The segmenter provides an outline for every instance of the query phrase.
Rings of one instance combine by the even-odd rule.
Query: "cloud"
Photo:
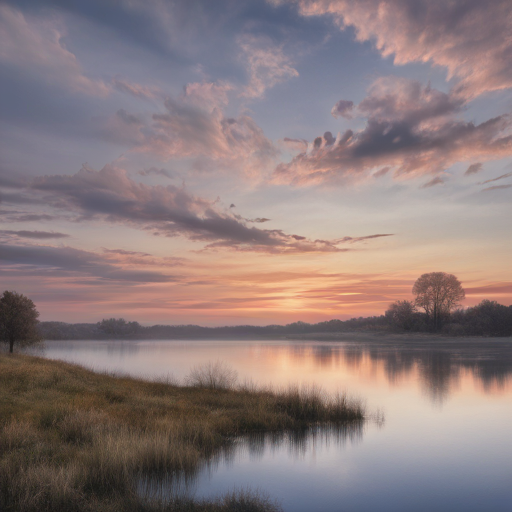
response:
[[[7,193],[0,191],[0,203],[9,204],[31,204],[40,203],[41,201],[29,195],[21,193]]]
[[[352,119],[353,117],[352,113],[354,105],[352,101],[343,100],[339,100],[333,107],[331,110],[331,115],[335,118],[343,117],[347,119]]]
[[[228,93],[234,89],[233,85],[226,81],[212,82],[203,81],[201,82],[190,83],[185,85],[182,100],[197,107],[211,112],[212,111],[217,108],[223,109],[228,103]]]
[[[23,272],[26,276],[27,268],[32,270],[35,274],[51,270],[55,270],[73,276],[87,275],[110,281],[125,281],[137,283],[153,282],[154,283],[175,281],[174,277],[159,272],[125,269],[111,263],[106,257],[92,252],[66,247],[9,245],[3,244],[0,247],[0,261],[5,265],[14,266],[14,270],[23,265]]]
[[[208,169],[235,169],[249,175],[259,176],[274,163],[278,152],[271,141],[264,135],[263,131],[248,114],[243,113],[235,117],[226,117],[222,110],[224,100],[222,95],[229,90],[222,85],[214,89],[213,84],[187,84],[184,94],[176,98],[167,98],[164,103],[165,113],[154,113],[149,120],[121,109],[115,115],[102,122],[101,132],[104,137],[114,142],[129,146],[132,151],[150,154],[164,160],[187,158],[204,158]]]
[[[387,237],[394,236],[394,234],[388,234],[378,234],[370,235],[359,237],[351,237],[347,236],[343,238],[338,240],[339,243],[346,243],[344,242],[353,243],[357,243],[363,241],[379,238],[383,237]]]
[[[420,188],[424,189],[425,188],[429,188],[438,185],[442,185],[444,184],[444,180],[439,176],[437,176],[432,179],[421,186]]]
[[[308,141],[304,139],[297,139],[285,137],[285,138],[281,140],[284,145],[292,150],[299,151],[304,151],[307,149],[308,145]]]
[[[482,170],[483,164],[479,162],[470,165],[465,172],[464,175],[467,176],[478,173],[479,172]]]
[[[172,257],[156,257],[148,253],[137,251],[131,251],[120,249],[109,249],[103,248],[103,252],[110,260],[112,259],[121,264],[126,265],[154,266],[163,267],[183,265],[186,260],[184,258]]]
[[[507,189],[512,187],[512,184],[504,184],[506,185],[501,185],[489,187],[482,190],[482,192],[490,191]]]
[[[394,176],[434,174],[442,172],[459,161],[497,159],[512,155],[511,117],[505,114],[477,125],[457,119],[455,115],[464,108],[464,101],[457,95],[447,94],[415,81],[394,77],[377,79],[369,90],[368,94],[357,107],[357,112],[367,117],[366,126],[358,132],[348,130],[337,136],[334,142],[329,132],[315,139],[311,145],[289,162],[278,165],[274,172],[274,182],[301,185],[343,180],[348,181],[361,180],[377,168],[386,167],[394,171]]]
[[[136,251],[131,251],[120,249],[108,249],[104,248],[103,251],[108,254],[112,254],[126,256],[136,256],[141,257],[152,256],[148,253],[147,253]]]
[[[75,55],[67,50],[62,40],[64,33],[54,18],[45,20],[26,18],[22,12],[6,5],[0,5],[0,61],[18,67],[45,82],[55,86],[62,87],[72,92],[94,96],[104,97],[110,93],[110,87],[102,81],[89,78],[84,75],[81,67]]]
[[[512,172],[510,172],[496,178],[487,180],[481,183],[484,184],[485,184],[493,182],[510,177],[512,176]]]
[[[247,226],[244,220],[227,212],[217,210],[215,204],[190,194],[185,189],[170,185],[166,186],[151,186],[133,181],[124,170],[112,165],[108,165],[98,172],[85,166],[75,175],[57,175],[35,178],[32,184],[32,189],[43,192],[48,203],[59,209],[64,209],[81,214],[83,220],[96,217],[112,222],[121,222],[139,229],[150,229],[166,236],[184,236],[193,241],[207,242],[206,248],[228,247],[237,250],[276,253],[311,252],[341,252],[347,250],[337,247],[341,240],[311,240],[299,235],[289,235],[280,230],[267,230]],[[267,221],[261,218],[257,222]]]
[[[11,235],[22,238],[37,239],[52,239],[69,238],[70,235],[53,231],[49,232],[45,231],[32,231],[22,230],[18,231],[6,230],[0,230],[0,234]]]
[[[26,186],[28,182],[28,178],[21,176],[17,173],[15,174],[10,170],[0,169],[0,187],[17,189],[18,188],[22,188]]]
[[[147,176],[154,175],[168,177],[166,178],[173,179],[176,175],[170,171],[166,169],[161,168],[151,167],[151,168],[143,170],[138,171],[137,174],[143,176]]]
[[[112,79],[112,84],[115,89],[126,94],[128,94],[137,98],[150,99],[155,99],[164,97],[164,94],[159,88],[150,86],[146,86],[133,82],[129,81],[118,76],[117,76]]]
[[[7,210],[1,210],[0,215],[2,215],[5,222],[30,222],[51,221],[57,218],[53,215],[45,214],[40,214]]]
[[[501,283],[495,283],[488,285],[469,287],[464,288],[466,295],[480,295],[488,297],[491,294],[501,295],[502,294],[507,295],[512,294],[512,282],[505,282]]]
[[[390,171],[390,167],[384,167],[373,173],[373,177],[375,178],[379,178],[385,175]]]
[[[361,115],[374,117],[380,120],[393,121],[404,121],[415,125],[459,112],[464,108],[465,100],[457,95],[445,93],[433,88],[429,85],[423,86],[419,81],[393,76],[377,78],[370,87],[367,96],[357,105],[357,110]]]
[[[383,57],[393,57],[396,66],[416,62],[432,63],[448,70],[448,78],[455,77],[458,81],[457,92],[467,98],[474,97],[485,92],[512,88],[512,67],[509,62],[512,49],[512,11],[509,0],[494,0],[490,2],[455,0],[450,2],[426,0],[362,0],[358,1],[336,0],[274,0],[273,3],[296,3],[302,16],[330,15],[341,29],[350,26],[355,27],[357,41],[372,41]]]
[[[282,82],[299,76],[298,72],[292,65],[291,59],[283,53],[283,47],[274,45],[268,38],[246,34],[238,39],[238,43],[242,51],[242,58],[246,65],[248,74],[248,83],[239,96],[249,98],[262,98],[267,90]]]

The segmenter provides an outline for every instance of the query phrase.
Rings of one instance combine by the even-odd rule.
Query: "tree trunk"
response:
[[[13,353],[14,339],[10,339],[9,352],[12,353]]]

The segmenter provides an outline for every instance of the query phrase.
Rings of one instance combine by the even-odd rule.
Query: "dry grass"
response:
[[[169,501],[143,499],[137,492],[137,482],[152,475],[160,477],[195,473],[202,464],[235,436],[254,431],[274,431],[303,428],[315,422],[361,422],[364,416],[361,407],[348,403],[344,397],[327,399],[318,389],[301,390],[292,389],[280,393],[242,389],[219,389],[210,387],[182,387],[171,384],[98,374],[75,365],[23,355],[0,354],[0,510],[24,512],[139,511],[248,511],[279,510],[276,505],[260,496],[245,492],[230,495],[216,501],[196,502],[182,498]]]
[[[237,380],[237,372],[221,361],[216,361],[197,366],[192,369],[190,375],[187,379],[187,384],[196,387],[212,389],[232,389],[235,387]]]

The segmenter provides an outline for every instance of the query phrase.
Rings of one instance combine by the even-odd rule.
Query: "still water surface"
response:
[[[303,435],[260,435],[240,440],[205,466],[196,476],[182,483],[182,491],[197,497],[219,495],[237,488],[259,489],[279,501],[286,512],[447,511],[512,512],[512,340],[451,340],[446,342],[397,339],[349,340],[341,342],[304,341],[51,341],[46,343],[46,356],[78,363],[91,368],[150,378],[186,378],[192,367],[211,361],[222,360],[238,371],[239,379],[277,387],[292,384],[317,384],[327,391],[347,391],[349,395],[362,399],[371,413],[384,417],[384,421],[371,420],[359,428],[325,431],[314,429]]]

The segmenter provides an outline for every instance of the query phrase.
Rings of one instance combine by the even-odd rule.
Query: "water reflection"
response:
[[[473,378],[480,383],[485,391],[492,392],[505,388],[510,382],[512,371],[512,344],[505,340],[479,342],[458,340],[453,342],[400,343],[322,344],[301,344],[288,347],[269,346],[265,348],[270,357],[277,357],[277,352],[287,351],[295,364],[301,366],[312,362],[319,369],[330,369],[342,371],[347,368],[357,372],[365,368],[368,374],[377,374],[381,366],[388,383],[392,385],[399,385],[405,379],[413,379],[416,373],[425,394],[435,403],[442,403],[449,395],[452,390],[458,388],[462,370],[470,372]]]
[[[160,378],[172,375],[183,380],[193,366],[210,361],[221,360],[232,366],[244,377],[260,384],[284,385],[288,382],[309,381],[334,391],[335,379],[340,378],[344,385],[352,386],[356,377],[363,381],[378,380],[395,387],[419,383],[422,392],[432,403],[441,404],[460,386],[461,378],[467,374],[486,393],[495,393],[506,389],[511,382],[512,368],[512,344],[510,340],[484,339],[477,340],[457,339],[438,341],[377,339],[370,341],[321,342],[317,341],[222,342],[166,341],[103,341],[47,342],[47,357],[69,360],[97,369],[137,375],[152,378]]]
[[[182,499],[193,498],[197,492],[201,477],[211,478],[218,470],[220,466],[227,468],[233,467],[242,459],[246,458],[253,462],[261,461],[267,454],[275,454],[280,451],[285,453],[287,458],[292,461],[303,460],[311,451],[324,449],[328,450],[343,449],[347,443],[356,444],[363,440],[365,421],[347,424],[341,424],[321,425],[298,431],[272,432],[258,432],[232,439],[208,459],[192,471],[171,473],[158,476],[154,475],[143,476],[139,479],[137,491],[143,497],[149,501],[156,500],[168,501],[177,498]],[[382,426],[382,418],[377,423]]]

